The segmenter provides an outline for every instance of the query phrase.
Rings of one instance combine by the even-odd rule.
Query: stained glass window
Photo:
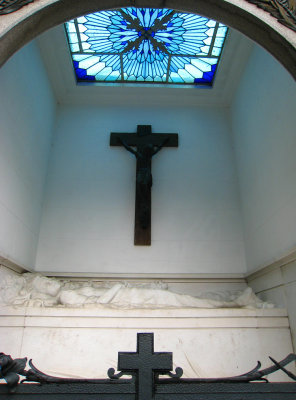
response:
[[[77,18],[66,23],[66,30],[77,80],[79,82],[130,82],[208,85],[212,85],[227,31],[226,26],[213,20],[194,14],[183,13],[168,9],[140,8],[122,8],[122,9],[97,12]]]

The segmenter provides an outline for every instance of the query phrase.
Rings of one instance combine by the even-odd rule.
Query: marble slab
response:
[[[14,357],[25,356],[32,359],[37,368],[46,373],[61,376],[93,378],[106,378],[108,368],[117,366],[117,351],[136,351],[136,332],[155,332],[155,351],[173,351],[174,367],[180,366],[184,369],[184,377],[217,377],[238,375],[246,372],[254,367],[259,359],[264,367],[271,365],[269,355],[280,361],[293,351],[286,309],[199,309],[125,310],[103,309],[45,308],[7,307],[0,307],[0,351],[10,354]],[[270,376],[270,381],[286,381],[290,380],[281,371]],[[293,371],[293,366],[288,368]]]

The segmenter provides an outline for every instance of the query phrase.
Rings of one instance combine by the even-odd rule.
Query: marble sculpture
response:
[[[52,307],[98,307],[121,308],[200,308],[270,308],[274,305],[263,302],[255,295],[250,287],[241,292],[230,292],[207,294],[197,297],[175,293],[167,289],[167,285],[163,282],[149,283],[137,283],[133,284],[123,281],[114,283],[110,282],[101,282],[91,281],[81,282],[44,277],[40,274],[32,273],[17,274],[2,267],[0,271],[0,303],[15,306]]]

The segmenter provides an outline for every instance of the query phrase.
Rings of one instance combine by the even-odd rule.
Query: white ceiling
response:
[[[41,35],[37,40],[58,104],[89,105],[119,105],[142,106],[148,105],[161,106],[229,106],[231,102],[254,44],[247,38],[233,29],[229,30],[213,88],[205,87],[182,87],[166,86],[153,84],[149,85],[133,84],[104,84],[100,83],[90,84],[76,84],[70,55],[63,24]]]

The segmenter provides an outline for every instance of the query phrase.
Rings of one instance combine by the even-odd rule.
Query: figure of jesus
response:
[[[118,138],[118,141],[130,152],[137,158],[138,164],[136,179],[136,182],[139,190],[140,202],[140,223],[142,228],[145,229],[148,227],[150,215],[149,207],[147,203],[147,198],[149,193],[152,186],[151,161],[152,157],[159,152],[162,148],[168,141],[170,137],[165,137],[161,145],[145,144],[138,145],[135,149],[127,144],[122,138]]]

